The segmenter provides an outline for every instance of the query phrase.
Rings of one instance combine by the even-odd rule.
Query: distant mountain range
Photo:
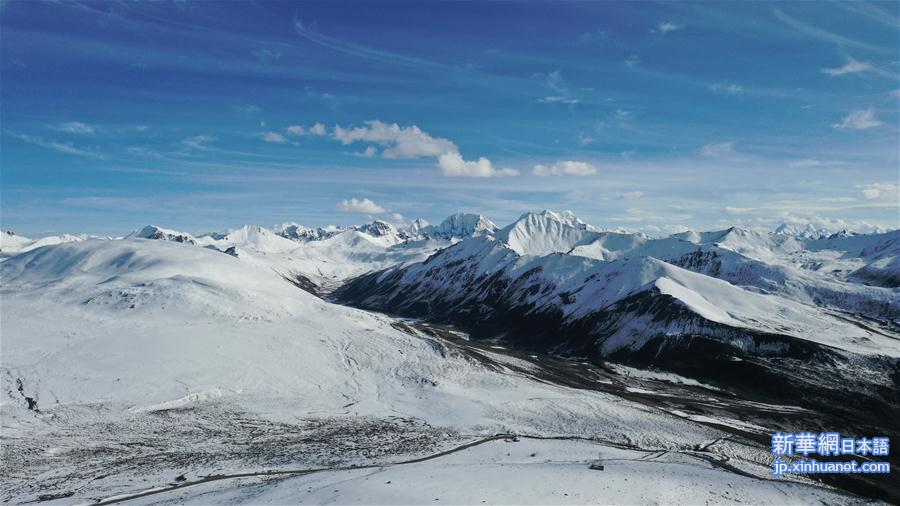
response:
[[[180,427],[206,427],[240,414],[240,423],[225,431],[246,430],[247,439],[258,438],[256,422],[314,420],[420,420],[439,433],[523,432],[627,442],[645,448],[684,449],[703,456],[711,442],[747,436],[726,450],[756,464],[754,476],[770,477],[765,437],[773,430],[802,429],[899,436],[900,392],[900,230],[870,234],[785,227],[769,234],[739,228],[656,237],[597,228],[566,212],[527,213],[502,228],[479,214],[455,214],[435,226],[418,220],[401,227],[380,220],[359,226],[310,228],[291,222],[272,228],[249,225],[222,233],[194,234],[148,225],[120,238],[62,235],[33,240],[10,233],[0,234],[3,356],[0,377],[4,429],[24,436],[11,440],[14,454],[33,462],[27,477],[37,476],[48,458],[79,475],[84,459],[33,450],[31,441],[57,434],[64,446],[76,432],[98,447],[129,447]],[[234,448],[235,468],[244,469],[255,456],[242,444],[216,443],[202,473],[217,473],[222,448]],[[893,489],[875,477],[850,477],[841,485],[876,498]],[[14,497],[42,495],[45,482],[21,479]],[[669,378],[648,391],[622,369],[647,378]],[[135,486],[129,480],[112,477],[108,496]],[[266,452],[282,452],[280,438]],[[105,470],[110,460],[94,462]]]

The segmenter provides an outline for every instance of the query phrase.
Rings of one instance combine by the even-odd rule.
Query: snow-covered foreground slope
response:
[[[768,504],[854,502],[851,497],[792,483],[775,484],[752,477],[725,472],[697,454],[673,452],[669,453],[627,450],[584,441],[525,440],[514,443],[494,441],[442,458],[418,463],[339,472],[326,472],[286,479],[266,480],[254,478],[201,485],[196,489],[144,498],[147,504],[175,504],[198,497],[205,503],[251,502],[255,504],[288,504],[300,501],[313,504],[397,504],[410,505],[433,504],[686,504]],[[591,470],[587,464],[597,459],[599,453],[605,458],[604,471]],[[643,477],[654,478],[652,487]]]
[[[260,466],[269,468],[275,463],[306,465],[391,454],[390,444],[416,454],[476,435],[508,431],[541,434],[573,434],[656,448],[689,448],[723,435],[717,430],[601,392],[567,388],[537,381],[506,367],[491,367],[432,338],[404,331],[390,318],[330,304],[295,287],[277,274],[227,254],[182,243],[142,239],[92,240],[43,248],[10,258],[2,264],[2,413],[5,461],[16,464],[5,481],[4,500],[22,502],[47,492],[72,493],[65,501],[86,500],[131,491],[153,473],[203,473]],[[313,427],[357,427],[356,443],[373,448],[371,454],[306,454],[301,445],[288,456],[281,451],[298,443],[281,441],[243,454],[234,449],[293,423],[306,442]],[[220,441],[181,431],[218,427],[239,439]],[[423,437],[421,445],[389,443],[411,434]],[[284,501],[291,494],[281,485],[278,495]],[[381,432],[371,429],[389,422],[393,425]],[[638,481],[650,478],[637,472],[631,478]],[[693,474],[677,474],[680,481],[692,479]],[[173,416],[183,421],[167,429]],[[471,473],[478,474],[481,465],[472,463]],[[368,442],[370,432],[383,439]],[[261,429],[247,434],[247,424]],[[163,448],[147,454],[140,448]],[[117,473],[124,459],[132,462]],[[266,452],[278,452],[266,463]]]
[[[435,227],[419,222],[403,230],[381,222],[338,230],[246,227],[225,234],[195,235],[149,226],[121,240],[92,239],[25,249],[0,261],[2,358],[0,381],[4,471],[1,500],[85,502],[180,484],[138,501],[208,502],[477,503],[691,502],[700,496],[713,502],[851,502],[852,498],[814,483],[771,481],[765,437],[776,430],[875,430],[896,437],[899,338],[890,321],[897,309],[898,291],[890,286],[898,251],[896,232],[866,236],[840,235],[811,239],[730,230],[653,239],[637,234],[613,234],[585,224],[570,214],[544,212],[500,229],[478,215],[454,215]],[[353,305],[459,325],[471,335],[326,302],[313,294],[360,275],[336,294]],[[873,477],[850,477],[837,485],[869,497],[898,497]],[[259,472],[312,469],[322,471],[279,481]],[[586,467],[597,451],[610,460],[601,474]],[[499,432],[524,435],[517,444],[494,438]],[[870,412],[863,424],[851,407],[863,403]],[[638,367],[604,365],[605,359]]]

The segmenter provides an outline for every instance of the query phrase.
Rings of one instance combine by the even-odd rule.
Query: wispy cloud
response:
[[[253,50],[251,53],[256,59],[262,63],[266,63],[270,61],[278,60],[282,57],[283,53],[278,51],[275,51],[268,49]]]
[[[582,102],[577,98],[563,78],[560,70],[556,70],[545,74],[537,74],[537,76],[543,79],[545,86],[551,90],[553,94],[538,100],[543,103],[572,105]]]
[[[836,44],[840,46],[845,46],[854,47],[874,52],[882,53],[886,52],[884,48],[878,47],[851,39],[817,27],[813,25],[797,19],[786,14],[778,8],[774,8],[773,13],[775,17],[801,34],[814,38]]]
[[[258,114],[262,111],[259,107],[251,104],[237,104],[232,107],[237,112],[247,115],[253,115]]]
[[[834,76],[839,76],[847,74],[857,73],[867,71],[872,69],[872,65],[868,62],[862,62],[849,57],[847,61],[843,66],[835,68],[826,68],[820,69],[823,73]]]
[[[854,13],[868,18],[868,19],[896,29],[900,27],[900,17],[898,17],[896,9],[890,9],[891,3],[887,2],[882,4],[890,7],[887,9],[883,9],[874,3],[855,1],[857,2],[835,2],[835,5]]]
[[[685,29],[684,26],[675,23],[670,21],[662,21],[657,24],[655,28],[651,30],[651,33],[658,33],[665,34]]]
[[[284,135],[274,132],[265,132],[262,137],[265,142],[272,143],[276,143],[281,144],[287,142],[287,140]]]
[[[360,199],[354,198],[342,200],[338,205],[338,209],[343,212],[351,213],[370,214],[379,214],[387,212],[387,209],[377,204],[373,201],[367,198]]]
[[[787,162],[790,168],[810,168],[831,167],[847,165],[845,162],[834,160],[804,159]]]
[[[25,142],[64,153],[73,155],[103,159],[107,159],[107,157],[101,153],[76,147],[72,142],[60,142],[53,140],[47,140],[42,137],[25,134],[10,133],[11,135]]]
[[[642,191],[631,191],[629,192],[625,192],[620,194],[619,198],[625,200],[634,200],[643,198],[646,194]]]
[[[889,199],[894,199],[895,201],[900,193],[900,185],[892,182],[880,182],[860,186],[863,197],[867,200]]]
[[[734,148],[736,143],[732,140],[727,142],[715,143],[707,144],[701,147],[699,151],[700,156],[711,158],[728,158],[733,157],[737,154]]]
[[[72,122],[63,123],[58,126],[58,130],[63,131],[68,133],[79,134],[92,134],[96,133],[96,129],[92,126],[88,124],[76,121]]]
[[[843,117],[841,121],[832,125],[835,128],[841,130],[864,130],[882,125],[884,123],[876,119],[874,108],[855,110]]]
[[[294,19],[295,33],[314,43],[348,55],[391,64],[417,68],[441,69],[445,66],[427,60],[403,55],[383,50],[368,47],[328,36],[319,32],[315,23],[305,23],[299,19]]]
[[[545,103],[556,104],[565,104],[569,105],[580,104],[581,100],[573,98],[569,98],[562,96],[549,96],[539,99],[539,102]]]
[[[533,167],[532,173],[539,176],[547,176],[551,175],[562,176],[589,176],[597,174],[598,170],[594,165],[582,161],[560,160],[549,166],[538,164]]]
[[[208,145],[216,140],[216,138],[208,135],[196,135],[182,140],[182,144],[191,148],[203,150],[208,148]]]
[[[606,31],[598,29],[588,32],[584,32],[578,35],[578,41],[583,44],[596,43],[604,43],[609,40],[609,36]]]
[[[742,93],[744,91],[742,86],[734,83],[729,84],[721,83],[717,83],[710,86],[711,91],[718,94],[733,95]]]

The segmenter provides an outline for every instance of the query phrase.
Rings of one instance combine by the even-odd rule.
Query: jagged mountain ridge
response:
[[[622,397],[588,401],[578,388],[558,391],[540,363],[554,360],[560,369],[580,370],[588,358],[605,371],[631,365],[648,374],[675,374],[704,384],[703,405],[715,410],[733,396],[756,407],[797,410],[796,418],[812,412],[823,430],[895,435],[900,392],[896,327],[890,323],[899,290],[879,286],[897,269],[898,233],[866,235],[838,234],[818,240],[732,229],[659,238],[605,231],[561,213],[524,214],[528,226],[508,225],[511,235],[472,219],[450,219],[446,228],[417,221],[407,228],[374,224],[315,238],[285,237],[282,230],[251,225],[220,234],[191,235],[157,227],[119,240],[95,240],[38,248],[2,261],[5,359],[0,380],[11,399],[4,412],[27,422],[32,416],[86,414],[143,423],[161,414],[256,410],[296,419],[299,412],[318,415],[408,416],[467,430],[486,423],[531,430],[523,417],[551,434],[590,422],[584,432],[591,437],[625,433],[630,440],[648,433],[651,447],[660,448],[660,414],[672,409],[666,390],[642,392],[657,399],[653,409],[618,414],[641,384],[624,383]],[[331,304],[334,299],[349,305],[454,324],[470,333],[468,344],[488,351],[503,345],[511,355],[494,365],[456,355],[405,320]],[[677,440],[677,448],[692,448],[719,435]],[[734,423],[745,419],[746,407],[734,407]],[[866,405],[866,422],[859,421],[858,405]],[[785,421],[773,412],[771,428]]]
[[[512,346],[590,358],[596,361],[614,360],[662,368],[746,389],[748,376],[811,398],[849,399],[861,395],[888,412],[895,405],[900,344],[900,292],[896,289],[855,283],[861,265],[893,271],[900,248],[900,231],[868,235],[833,235],[823,239],[806,240],[783,234],[764,234],[736,228],[713,232],[677,234],[661,239],[591,230],[553,213],[525,214],[520,220],[493,235],[463,240],[432,255],[425,261],[368,274],[348,282],[334,293],[337,300],[357,307],[462,326],[478,339],[494,339]],[[817,378],[816,368],[833,368],[836,363],[843,364],[835,374],[856,385],[835,387]],[[882,375],[860,382],[858,376],[886,369],[896,376]],[[785,385],[783,367],[793,368],[794,383]],[[742,369],[744,377],[728,374]],[[543,256],[533,252],[552,250]]]

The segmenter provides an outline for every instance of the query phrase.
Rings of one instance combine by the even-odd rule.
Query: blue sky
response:
[[[900,13],[899,3],[724,3],[459,3],[71,2],[3,1],[0,5],[0,218],[3,227],[27,235],[66,232],[121,234],[148,223],[194,232],[294,221],[312,226],[357,223],[376,217],[396,221],[420,217],[434,222],[455,211],[481,212],[502,225],[528,210],[569,209],[593,224],[662,233],[685,227],[711,229],[733,225],[768,229],[784,221],[866,229],[873,225],[900,228],[898,185],[898,111],[900,104]]]

